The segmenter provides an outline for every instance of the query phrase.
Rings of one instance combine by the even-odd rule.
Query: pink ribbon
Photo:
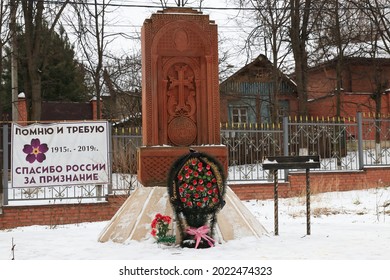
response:
[[[201,239],[203,239],[207,241],[210,247],[213,247],[215,241],[209,236],[206,234],[209,232],[209,228],[207,225],[197,228],[193,228],[191,227],[186,230],[186,234],[187,233],[191,235],[194,235],[194,238],[196,241],[195,249],[197,249]]]

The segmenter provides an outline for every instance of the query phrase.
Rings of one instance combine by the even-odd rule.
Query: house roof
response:
[[[253,79],[259,79],[259,73],[261,69],[265,69],[270,71],[267,71],[268,77],[271,77],[272,73],[271,71],[272,67],[272,64],[270,60],[264,55],[260,54],[259,56],[250,63],[241,68],[221,83],[221,85],[223,85],[232,81],[241,76],[244,76],[250,73],[251,74]],[[279,70],[279,73],[283,79],[289,83],[291,83],[295,88],[296,84],[293,80],[292,81],[289,77]]]
[[[93,118],[92,106],[90,102],[65,102],[43,101],[42,104],[42,111],[41,120],[51,120],[49,121],[56,120],[92,120]]]
[[[357,57],[345,56],[347,57],[343,57],[344,63],[344,64],[365,65],[372,65],[374,62],[379,63],[382,65],[385,65],[390,66],[390,58],[373,58],[361,57]],[[309,67],[308,71],[314,71],[325,68],[326,67],[334,67],[337,63],[339,59],[339,56],[328,61],[323,62],[312,67]]]

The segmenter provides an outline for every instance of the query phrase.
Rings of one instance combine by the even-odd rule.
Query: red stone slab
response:
[[[209,19],[209,16],[190,8],[181,7],[179,8],[168,8],[154,14],[144,22],[141,33],[142,41],[142,109],[143,147],[139,154],[138,179],[146,186],[153,186],[155,182],[161,182],[165,181],[166,174],[160,173],[160,178],[150,175],[152,171],[143,169],[156,169],[167,163],[162,161],[165,147],[169,154],[170,148],[166,146],[179,147],[187,147],[183,150],[188,151],[188,147],[192,145],[220,145],[220,118],[218,66],[218,44],[217,27],[215,23]],[[152,160],[146,150],[154,146],[164,146],[158,151],[161,155],[155,154],[156,159]],[[215,156],[213,153],[215,149],[210,149],[210,154]],[[148,160],[143,158],[148,154]],[[153,148],[153,154],[157,151]]]

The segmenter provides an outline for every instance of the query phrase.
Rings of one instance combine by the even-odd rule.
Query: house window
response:
[[[233,107],[232,110],[232,123],[236,124],[239,123],[247,123],[247,108],[243,107]]]

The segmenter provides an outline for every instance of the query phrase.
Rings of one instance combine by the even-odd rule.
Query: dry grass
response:
[[[326,216],[342,214],[348,214],[350,213],[345,210],[331,209],[332,208],[324,207],[318,207],[320,208],[315,208],[311,210],[311,215],[316,218],[318,218],[322,216]],[[305,210],[301,210],[299,211],[293,212],[289,214],[292,218],[295,218],[302,217],[306,216],[306,212]],[[356,213],[359,215],[367,214],[362,212],[360,213]]]

